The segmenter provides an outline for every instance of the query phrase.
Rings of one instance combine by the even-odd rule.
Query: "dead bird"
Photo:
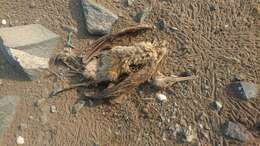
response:
[[[92,84],[101,84],[105,82],[108,83],[104,89],[93,92],[89,92],[89,90],[86,90],[86,97],[93,99],[113,99],[118,98],[131,93],[134,89],[144,82],[149,81],[154,85],[159,87],[164,88],[176,82],[194,79],[194,76],[186,77],[182,77],[172,76],[166,77],[160,73],[160,67],[167,53],[166,42],[161,43],[141,42],[128,46],[121,45],[117,45],[108,47],[106,46],[107,42],[111,42],[115,39],[125,35],[131,35],[132,33],[139,32],[142,30],[150,30],[153,28],[151,26],[141,25],[136,27],[131,27],[117,33],[108,35],[101,38],[92,44],[85,54],[81,57],[73,55],[68,55],[64,54],[54,57],[51,62],[51,65],[55,64],[59,61],[66,65],[70,69],[82,75],[87,79],[88,83],[81,83],[77,85],[73,85],[66,89],[71,89],[80,86],[88,86]],[[79,60],[83,60],[79,64]],[[81,59],[74,59],[79,58]],[[59,91],[62,92],[63,90]]]

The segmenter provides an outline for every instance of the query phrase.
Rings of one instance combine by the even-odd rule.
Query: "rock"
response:
[[[15,115],[16,110],[16,106],[18,102],[18,98],[16,97],[10,96],[6,96],[4,97],[0,97],[0,142],[1,140],[1,139],[4,133],[6,128],[9,127],[9,126],[13,119]]]
[[[46,58],[50,58],[53,54],[53,50],[57,48],[59,45],[60,41],[60,37],[56,34],[47,29],[41,25],[39,24],[33,24],[29,25],[19,26],[5,28],[1,28],[0,31],[0,43],[1,41],[1,37],[3,41],[3,45],[7,48],[17,49],[18,50],[23,51],[29,54],[34,56]]]
[[[21,123],[18,128],[21,130],[24,130],[28,128],[28,125],[24,123]]]
[[[135,0],[124,0],[124,2],[127,6],[131,6]]]
[[[173,32],[177,31],[179,29],[176,27],[170,27],[170,30]]]
[[[18,136],[16,140],[16,143],[19,145],[23,145],[24,143],[24,138],[20,136]]]
[[[90,34],[95,35],[103,35],[107,34],[111,32],[112,26],[118,19],[118,16],[113,13],[107,9],[91,0],[81,0],[85,17],[86,24],[87,30]]]
[[[181,125],[176,124],[175,126],[171,127],[170,127],[169,131],[170,129],[173,133],[173,135],[177,141],[182,143],[185,142],[191,143],[192,142],[196,139],[197,139],[197,135],[194,130],[193,130],[191,126],[187,127],[189,128],[181,127],[179,126]]]
[[[158,93],[157,92],[156,97],[160,102],[166,102],[167,101],[167,97],[165,95]]]
[[[165,20],[161,19],[159,19],[156,25],[159,30],[164,30],[166,28],[166,24]]]
[[[53,113],[57,113],[57,111],[56,107],[52,105],[51,107],[50,105],[50,112]]]
[[[220,111],[222,108],[223,107],[221,102],[217,101],[213,101],[211,104],[212,108],[217,111]]]
[[[140,10],[134,17],[134,20],[139,23],[142,23],[146,18],[149,14],[151,10],[150,8],[145,8],[144,10]]]
[[[247,82],[236,82],[231,84],[231,88],[234,95],[244,100],[248,100],[254,98],[258,95],[258,86],[256,84]]]
[[[230,121],[226,121],[223,126],[223,133],[226,137],[241,141],[241,142],[245,142],[246,140],[246,128],[244,126],[236,124]]]
[[[8,22],[4,19],[2,19],[1,23],[2,25],[6,25],[7,23]]]
[[[37,100],[34,104],[37,108],[38,107],[47,100],[45,99],[47,98],[41,98]]]
[[[23,51],[14,49],[6,48],[0,48],[0,50],[4,55],[4,56],[8,62],[10,64],[17,70],[20,72],[29,79],[32,80],[39,78],[43,73],[43,71],[44,71],[48,69],[48,65],[49,59],[35,56]]]
[[[79,101],[79,102],[75,104],[72,108],[72,112],[73,114],[77,114],[86,104],[86,101],[82,100]]]
[[[36,5],[35,1],[32,0],[29,5],[29,8],[35,8],[36,6]]]

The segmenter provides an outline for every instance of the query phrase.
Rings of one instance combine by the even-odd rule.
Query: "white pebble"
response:
[[[228,25],[223,26],[226,28],[230,26]]]
[[[24,144],[24,138],[20,136],[18,136],[16,142],[19,146],[20,145]]]
[[[157,92],[156,97],[157,99],[162,102],[167,101],[167,97],[165,95],[158,93]]]
[[[52,113],[56,113],[57,111],[56,107],[52,105],[51,107],[50,105],[50,110]]]
[[[6,25],[7,23],[8,22],[4,19],[2,19],[1,23],[3,24],[1,25]]]

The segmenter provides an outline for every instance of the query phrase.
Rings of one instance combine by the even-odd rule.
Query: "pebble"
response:
[[[160,102],[166,102],[167,100],[167,99],[166,95],[159,93],[158,94],[157,92],[156,97]]]
[[[164,30],[166,28],[166,24],[165,20],[161,19],[159,19],[156,25],[159,30]]]
[[[173,32],[177,31],[179,29],[176,27],[170,27],[170,30]]]
[[[56,107],[52,105],[51,107],[50,105],[50,109],[51,113],[57,113],[57,111]]]
[[[214,101],[211,103],[214,110],[219,111],[221,110],[223,106],[221,102],[217,101]]]
[[[248,82],[240,81],[241,82],[236,82],[231,84],[231,88],[233,93],[234,93],[234,95],[243,100],[248,100],[254,98],[256,98],[258,93],[258,86],[256,84]]]
[[[146,9],[141,10],[134,16],[134,20],[139,23],[142,23],[146,18],[149,14],[151,10],[148,8],[144,8]]]
[[[8,22],[4,19],[2,19],[1,23],[2,25],[6,25],[7,23]]]
[[[27,129],[28,127],[28,125],[24,123],[21,123],[18,128],[21,130]]]
[[[126,5],[129,6],[131,6],[135,0],[124,0]]]
[[[239,125],[230,121],[226,121],[223,126],[223,133],[226,137],[241,141],[241,142],[245,142],[246,140],[246,129],[243,125]]]
[[[33,1],[31,1],[29,7],[31,8],[35,8],[36,7],[36,3]]]
[[[16,143],[19,145],[23,145],[24,143],[24,138],[22,136],[18,136],[16,140]]]

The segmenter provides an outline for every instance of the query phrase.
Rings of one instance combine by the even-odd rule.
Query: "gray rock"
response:
[[[81,0],[85,17],[86,25],[88,32],[93,35],[104,35],[111,32],[112,26],[118,19],[118,16],[113,13],[107,9],[100,5],[99,5],[91,0]]]
[[[226,121],[223,126],[223,133],[226,137],[241,141],[241,142],[245,142],[246,140],[246,128],[244,126],[236,124],[230,121]]]
[[[166,24],[165,20],[161,19],[158,20],[156,25],[159,30],[164,30],[166,28]]]
[[[16,106],[19,100],[17,97],[10,96],[6,96],[4,97],[0,97],[0,142],[1,144],[1,139],[4,133],[6,128],[8,128],[14,117],[16,112]]]
[[[256,84],[247,82],[236,82],[232,84],[232,90],[233,90],[232,92],[238,97],[244,100],[248,100],[253,98],[257,98],[256,97],[258,93],[258,89]]]
[[[217,111],[220,111],[221,110],[223,106],[221,102],[217,101],[213,101],[211,104],[212,108]]]
[[[151,8],[146,8],[142,10],[141,10],[134,16],[134,20],[139,23],[142,23],[146,18],[149,14],[151,10]]]
[[[9,63],[10,64],[16,69],[20,71],[29,79],[32,80],[36,79],[42,75],[44,71],[48,69],[48,65],[49,59],[32,55],[26,52],[20,50],[7,48],[1,48],[0,46],[0,50],[4,55],[4,56]]]
[[[0,30],[0,38],[2,38],[4,46],[10,48],[14,49],[21,50],[31,55],[40,57],[49,58],[52,54],[53,56],[53,50],[57,48],[60,42],[60,37],[56,34],[47,29],[41,25],[39,24],[33,24],[29,25],[19,26],[14,27],[2,28]]]

